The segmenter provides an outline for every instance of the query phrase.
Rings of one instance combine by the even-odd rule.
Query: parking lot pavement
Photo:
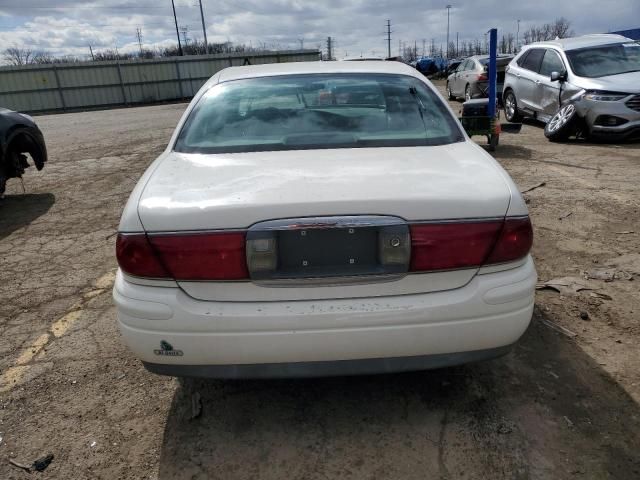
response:
[[[24,195],[19,181],[10,182],[7,198],[0,205],[0,479],[22,479],[28,475],[7,460],[28,463],[48,453],[56,455],[43,478],[221,478],[490,478],[495,479],[640,478],[640,359],[638,355],[640,296],[640,208],[636,182],[640,175],[639,145],[592,145],[584,142],[548,143],[539,125],[527,123],[519,135],[503,136],[495,156],[524,190],[545,183],[525,194],[536,231],[534,253],[541,282],[568,276],[591,289],[578,292],[539,290],[533,324],[513,353],[494,361],[437,371],[397,375],[289,381],[184,382],[148,374],[124,347],[117,330],[110,294],[115,269],[114,234],[121,210],[138,177],[165,145],[185,105],[158,106],[38,117],[50,150],[51,160],[42,172],[27,172]],[[192,419],[192,400],[197,392],[202,406],[201,416]]]

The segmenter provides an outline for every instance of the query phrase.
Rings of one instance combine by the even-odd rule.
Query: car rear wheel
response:
[[[448,82],[447,83],[447,88],[446,86],[447,95],[449,100],[454,100],[455,98],[455,97],[452,92],[450,88],[450,86]]]
[[[468,101],[472,99],[471,95],[471,91],[470,86],[468,83],[465,88],[465,96],[464,94],[465,101]]]
[[[509,90],[506,94],[504,98],[504,103],[505,115],[506,119],[510,122],[518,122],[522,120],[522,117],[518,111],[517,102],[513,91]]]
[[[568,104],[561,107],[545,126],[544,132],[546,137],[551,141],[565,141],[572,135],[577,133],[577,120],[578,118],[576,109],[573,104]]]

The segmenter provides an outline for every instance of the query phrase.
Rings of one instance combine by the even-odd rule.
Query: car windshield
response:
[[[381,74],[297,75],[236,80],[215,85],[201,98],[185,123],[173,150],[189,153],[211,153],[388,146],[413,146],[449,144],[464,139],[458,123],[441,101],[423,82],[410,76]]]
[[[594,78],[606,76],[640,71],[640,43],[630,41],[628,42],[566,51],[566,55],[575,74],[582,77]]]

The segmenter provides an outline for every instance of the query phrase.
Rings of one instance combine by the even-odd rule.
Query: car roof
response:
[[[391,61],[316,61],[314,62],[295,62],[229,67],[221,71],[217,81],[221,83],[234,80],[249,78],[288,75],[313,74],[349,73],[392,74],[400,74],[413,76],[419,78],[424,78],[419,72],[404,63]]]
[[[575,37],[551,40],[549,41],[536,42],[526,45],[527,49],[537,47],[555,47],[564,50],[570,50],[588,47],[591,47],[626,41],[634,41],[621,35],[611,34],[592,34]]]

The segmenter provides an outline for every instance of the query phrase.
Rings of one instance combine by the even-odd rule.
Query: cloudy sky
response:
[[[446,40],[446,0],[202,0],[209,41],[243,43],[274,48],[323,47],[327,36],[335,38],[336,56],[382,55],[386,54],[385,28],[387,18],[392,22],[392,52],[397,52],[399,40],[412,44],[416,41],[421,51],[423,38],[428,45],[433,37],[437,45]],[[73,0],[0,0],[0,50],[11,46],[24,47],[57,55],[89,55],[89,44],[96,51],[117,47],[123,52],[137,49],[136,29],[141,28],[144,46],[153,47],[176,43],[171,0],[103,0],[99,1]],[[574,0],[566,2],[557,0],[451,0],[451,33],[453,40],[457,31],[463,40],[483,39],[483,34],[492,26],[498,27],[499,33],[516,32],[517,19],[521,19],[520,30],[563,16],[570,20],[576,33],[605,32],[640,27],[640,0]],[[193,39],[203,39],[197,0],[175,0],[179,26],[188,28],[188,36]]]

